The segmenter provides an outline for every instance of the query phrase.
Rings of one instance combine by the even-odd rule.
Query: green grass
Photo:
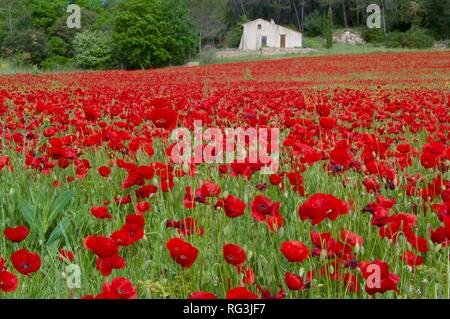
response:
[[[301,54],[293,53],[274,55],[262,55],[258,54],[232,58],[213,58],[205,60],[201,60],[202,65],[218,64],[231,63],[248,62],[269,60],[273,60],[298,57],[319,56],[337,55],[358,54],[388,53],[393,52],[416,52],[439,51],[450,50],[448,49],[417,49],[395,48],[388,48],[384,46],[371,44],[369,43],[358,45],[354,45],[334,43],[333,48],[329,49],[325,48],[325,40],[319,37],[304,37],[303,44],[305,48],[311,48],[317,50],[316,52],[305,53]]]
[[[10,61],[5,59],[0,59],[0,75],[13,74],[32,73],[36,71],[36,69],[31,66],[20,66],[16,65]]]

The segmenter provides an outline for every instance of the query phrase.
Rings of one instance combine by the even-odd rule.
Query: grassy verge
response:
[[[334,43],[333,48],[329,49],[325,48],[325,41],[320,38],[316,38],[304,37],[304,48],[311,48],[318,51],[302,54],[294,53],[275,55],[270,56],[257,54],[233,58],[219,58],[209,59],[201,62],[202,65],[219,64],[229,63],[246,62],[281,59],[286,58],[316,56],[338,55],[349,54],[362,54],[379,53],[402,52],[408,52],[445,50],[449,49],[417,49],[395,48],[388,48],[384,46],[376,45],[372,44],[354,45]]]

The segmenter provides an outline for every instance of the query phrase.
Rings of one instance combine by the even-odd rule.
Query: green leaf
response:
[[[50,234],[48,239],[46,243],[46,246],[51,246],[59,239],[60,239],[64,232],[69,222],[69,220],[68,219],[64,219],[61,223],[56,226]]]
[[[35,227],[35,213],[34,209],[31,204],[20,199],[19,203],[19,207],[23,217],[27,224],[31,227]]]
[[[69,203],[73,197],[75,193],[74,190],[69,190],[61,195],[57,198],[54,205],[53,204],[53,209],[49,215],[47,221],[46,220],[47,223],[46,228],[51,225],[56,218],[64,209]]]

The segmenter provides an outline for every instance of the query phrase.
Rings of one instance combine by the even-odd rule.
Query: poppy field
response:
[[[127,72],[123,71],[32,74],[0,76],[0,298],[231,298],[450,298],[450,83],[450,51],[289,58],[280,60]],[[179,126],[193,131],[194,121],[201,121],[204,127],[231,128],[235,127],[278,128],[281,136],[275,146],[280,148],[279,169],[271,174],[260,174],[264,164],[245,161],[226,163],[175,163],[170,155],[175,143],[168,137]]]

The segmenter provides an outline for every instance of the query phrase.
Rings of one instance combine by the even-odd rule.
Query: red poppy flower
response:
[[[412,267],[422,265],[423,261],[423,257],[415,255],[412,251],[405,251],[405,252],[402,256],[401,260],[406,261],[407,264]]]
[[[140,202],[136,204],[135,209],[136,213],[139,215],[141,215],[151,210],[151,204],[147,202]]]
[[[351,246],[354,247],[358,244],[360,247],[363,243],[363,238],[360,236],[350,231],[345,230],[341,230],[340,235],[341,233],[341,238],[346,244]]]
[[[247,288],[243,287],[237,287],[232,289],[231,289],[227,292],[226,297],[226,299],[258,299],[258,295],[255,294],[248,290]]]
[[[304,282],[303,278],[295,274],[290,273],[286,272],[285,275],[285,282],[289,289],[292,290],[301,290],[305,289]]]
[[[303,243],[298,241],[292,240],[294,241],[283,242],[281,246],[281,251],[286,258],[289,262],[302,262],[309,257],[309,250],[307,246]]]
[[[198,255],[199,250],[181,238],[172,238],[167,242],[166,247],[169,251],[172,259],[183,267],[188,268],[192,266],[196,259]]]
[[[17,289],[18,285],[18,280],[17,276],[12,273],[5,271],[0,270],[0,291],[7,292],[13,292]]]
[[[343,215],[348,213],[350,209],[350,205],[347,203],[331,195],[323,194],[316,194],[311,197],[299,207],[299,214],[302,220],[310,219],[313,226],[314,225],[318,224],[326,218],[331,220],[335,220],[339,215]]]
[[[217,203],[216,202],[215,207],[223,207],[225,212],[226,216],[230,218],[235,218],[239,216],[243,215],[246,207],[246,204],[238,198],[232,195],[228,195],[227,197],[223,199],[219,199]]]
[[[15,269],[20,273],[27,276],[30,276],[30,274],[38,271],[41,266],[41,262],[40,257],[37,253],[30,252],[25,249],[20,250],[15,252],[11,255],[11,261]]]
[[[178,117],[178,113],[175,111],[171,109],[167,108],[157,108],[153,110],[148,114],[148,117],[154,124],[157,128],[161,128],[167,130],[172,130],[176,128],[177,124]]]
[[[255,220],[259,222],[266,221],[267,217],[270,215],[275,216],[279,214],[279,210],[280,204],[279,202],[273,202],[268,198],[261,195],[259,195],[255,197],[255,198],[251,203],[251,207],[252,215]]]
[[[225,244],[223,247],[223,252],[226,262],[234,266],[238,266],[242,264],[246,261],[246,255],[244,250],[238,245],[229,244]]]
[[[5,261],[0,255],[0,271],[7,269],[5,267]]]
[[[282,299],[285,297],[285,293],[282,289],[278,291],[276,295],[272,295],[271,291],[269,289],[265,289],[258,285],[256,287],[259,292],[261,296],[259,297],[262,299]]]
[[[139,199],[144,199],[149,197],[157,192],[157,190],[156,186],[152,185],[146,185],[141,187],[135,191],[136,197]]]
[[[242,273],[244,274],[243,279],[243,283],[246,285],[252,285],[255,281],[256,278],[253,269],[249,267],[250,268],[241,267],[241,269],[240,270],[238,266],[238,270]]]
[[[108,177],[111,173],[111,169],[109,167],[105,166],[102,166],[98,168],[98,172],[100,176],[104,177]]]
[[[58,258],[60,261],[64,261],[66,260],[70,262],[73,262],[74,258],[74,253],[68,250],[61,249],[60,251],[59,249],[59,254]]]
[[[280,215],[277,215],[273,216],[271,215],[267,217],[266,221],[268,228],[271,233],[273,233],[282,227],[282,226],[284,222],[284,218]]]
[[[134,243],[140,240],[144,237],[144,231],[143,227],[138,224],[130,223],[125,223],[127,224],[123,225],[121,229],[115,232],[111,235],[111,238],[117,242],[120,246],[129,246]]]
[[[199,299],[218,299],[218,298],[215,294],[207,292],[192,292],[188,298],[188,299],[192,300]]]
[[[109,238],[102,235],[98,236],[87,236],[84,240],[84,247],[96,255],[101,258],[107,258],[118,254],[119,250],[119,246],[116,241],[110,238]]]
[[[215,197],[219,195],[222,191],[220,187],[214,183],[206,182],[202,184],[202,185],[195,193],[194,197],[196,201],[202,203],[206,203],[207,198],[211,197]]]
[[[112,271],[115,269],[123,269],[126,265],[126,261],[118,255],[113,255],[115,256],[104,258],[102,258],[98,257],[96,263],[96,268],[102,275],[106,277],[111,275]]]
[[[430,229],[430,234],[431,232],[430,238],[432,242],[438,244],[442,244],[442,247],[446,247],[450,242],[448,239],[447,241],[446,231],[445,227],[441,226],[434,230],[432,229]],[[450,235],[450,230],[449,233]]]
[[[282,175],[277,174],[273,174],[269,176],[269,180],[271,184],[277,186],[275,185],[279,185],[282,181],[283,179]]]
[[[398,291],[397,285],[400,280],[400,277],[393,273],[389,272],[389,267],[387,263],[382,261],[377,260],[372,262],[362,262],[360,266],[361,272],[363,277],[366,281],[366,292],[372,295],[379,293],[384,293],[391,290]]]
[[[136,299],[136,288],[129,279],[121,277],[117,277],[112,280],[111,283],[104,283],[102,287],[102,293],[96,298],[103,299]]]
[[[336,127],[337,123],[337,122],[334,118],[328,117],[320,117],[319,122],[320,120],[320,125],[323,129],[328,130],[330,130]]]
[[[91,213],[95,218],[100,219],[112,219],[112,217],[108,212],[108,208],[104,206],[98,206],[96,207],[92,207],[90,210]]]
[[[180,221],[168,220],[166,223],[166,227],[178,228],[178,233],[184,236],[189,236],[195,234],[202,236],[204,232],[203,229],[199,228],[195,219],[190,216]]]
[[[20,242],[26,239],[26,237],[29,235],[29,231],[28,227],[24,226],[17,226],[19,227],[11,228],[7,228],[4,230],[4,234],[7,239],[12,242]]]

